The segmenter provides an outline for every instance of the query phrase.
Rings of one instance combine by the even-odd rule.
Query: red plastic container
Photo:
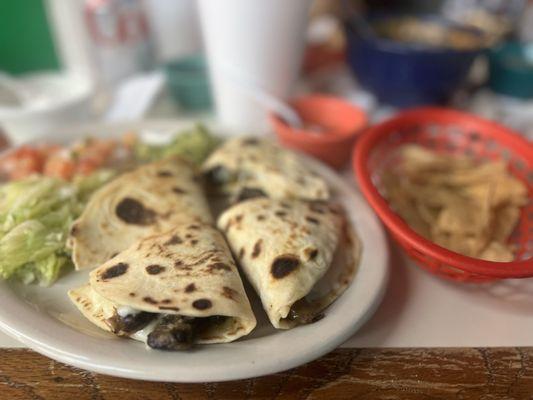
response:
[[[417,264],[436,275],[456,281],[479,282],[497,279],[533,277],[533,145],[517,134],[503,126],[466,113],[444,108],[418,108],[404,112],[385,122],[371,128],[361,136],[354,151],[353,166],[362,191],[370,204],[397,241]],[[529,202],[522,210],[519,223],[509,241],[518,247],[516,261],[505,263],[487,261],[469,257],[453,252],[435,244],[414,232],[389,206],[378,190],[381,172],[394,162],[393,155],[397,147],[407,143],[415,143],[442,153],[455,154],[464,154],[482,160],[506,159],[509,172],[527,185],[529,194]]]
[[[344,100],[332,96],[320,95],[312,95],[299,98],[290,102],[305,123],[319,126],[324,130],[320,133],[314,132],[310,129],[297,129],[289,125],[276,114],[269,115],[271,122],[281,142],[287,146],[307,153],[338,169],[344,166],[349,160],[355,140],[367,124],[366,112]]]

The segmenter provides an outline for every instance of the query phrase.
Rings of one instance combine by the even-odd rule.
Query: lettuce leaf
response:
[[[50,285],[66,270],[73,266],[66,243],[69,231],[73,221],[79,216],[92,193],[112,178],[113,173],[107,170],[103,170],[86,177],[78,177],[72,182],[66,182],[55,178],[36,176],[19,181],[10,182],[0,186],[0,277],[4,279],[14,278],[26,283],[36,282],[46,286]]]

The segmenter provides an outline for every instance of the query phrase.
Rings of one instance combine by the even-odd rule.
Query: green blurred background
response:
[[[44,0],[2,0],[0,4],[0,24],[1,28],[0,41],[0,70],[10,73],[15,74],[39,70],[57,70],[60,66],[57,50],[54,46],[51,30],[47,18]]]

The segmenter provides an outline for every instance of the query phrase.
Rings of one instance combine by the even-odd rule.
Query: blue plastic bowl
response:
[[[473,61],[483,50],[482,48],[470,50],[460,50],[447,47],[436,47],[397,41],[377,36],[371,28],[372,24],[379,21],[384,22],[388,19],[393,19],[399,16],[389,16],[369,19],[370,22],[352,20],[346,24],[346,30],[348,42],[347,53],[348,63],[362,86],[376,95],[381,102],[395,106],[404,107],[427,104],[441,104],[447,102],[451,96],[465,81]],[[472,30],[452,24],[438,17],[432,16],[420,16],[419,18],[459,29]]]

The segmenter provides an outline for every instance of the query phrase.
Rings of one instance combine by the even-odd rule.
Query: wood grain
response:
[[[91,373],[56,362],[29,350],[19,349],[0,349],[0,399],[93,400],[121,399],[134,400],[245,399],[340,399],[384,399],[388,400],[469,399],[483,400],[502,399],[533,399],[533,348],[495,348],[491,349],[383,349],[375,350],[339,349],[316,361],[292,370],[260,378],[231,382],[200,384],[175,384],[128,380]]]

